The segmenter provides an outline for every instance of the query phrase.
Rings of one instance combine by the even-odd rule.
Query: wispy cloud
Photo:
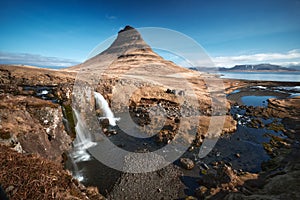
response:
[[[49,57],[36,54],[22,53],[18,53],[0,52],[0,63],[3,64],[18,64],[31,65],[43,67],[47,66],[48,67],[67,67],[75,65],[79,63],[80,62],[70,59],[54,57]]]
[[[111,15],[106,14],[106,16],[105,14],[106,19],[111,20],[116,20],[117,18],[117,16]]]
[[[281,65],[285,66],[292,65],[299,65],[300,63],[300,49],[295,49],[284,53],[264,53],[252,54],[233,56],[224,56],[214,57],[213,60],[216,65],[217,66],[224,67],[230,67],[239,64],[252,64],[265,63],[269,63]]]

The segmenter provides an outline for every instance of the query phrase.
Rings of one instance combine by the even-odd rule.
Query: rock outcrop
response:
[[[25,96],[13,96],[9,94],[2,94],[0,97],[0,117],[1,121],[0,132],[0,141],[8,146],[15,148],[18,152],[34,153],[38,154],[45,158],[59,162],[62,162],[62,154],[69,149],[72,141],[69,135],[65,132],[63,122],[63,114],[60,106],[51,102],[33,97]]]

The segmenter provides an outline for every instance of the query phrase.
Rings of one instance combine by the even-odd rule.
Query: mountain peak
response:
[[[119,33],[130,30],[136,30],[134,28],[129,25],[126,25],[125,28],[121,29],[118,33]]]
[[[151,48],[143,39],[140,33],[136,29],[132,27],[127,25],[123,29],[119,31],[117,37],[111,45],[106,50],[91,58],[83,63],[71,68],[76,69],[86,68],[85,71],[92,70],[100,70],[105,69],[105,73],[112,74],[116,75],[122,73],[127,73],[130,69],[132,74],[134,68],[134,74],[150,74],[155,75],[159,72],[161,74],[172,74],[175,72],[185,72],[188,70],[174,64],[174,63],[165,60],[160,56],[154,52]]]
[[[123,28],[125,29],[120,30],[116,39],[107,50],[102,53],[113,53],[122,54],[125,52],[137,49],[146,49],[150,50],[151,48],[143,39],[139,32],[134,28],[128,25]]]

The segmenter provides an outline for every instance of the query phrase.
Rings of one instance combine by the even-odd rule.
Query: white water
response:
[[[116,126],[116,122],[120,120],[120,118],[115,118],[115,117],[109,106],[107,101],[105,99],[100,93],[96,92],[94,92],[94,94],[96,102],[96,107],[102,110],[104,116],[101,118],[107,118],[109,120],[109,124],[112,126]]]
[[[79,180],[80,181],[84,180],[84,178],[82,174],[78,169],[77,163],[87,161],[91,159],[91,155],[88,153],[87,149],[88,149],[93,146],[97,145],[97,143],[93,142],[93,138],[91,133],[85,122],[84,118],[81,113],[77,110],[73,108],[74,117],[76,118],[76,124],[75,128],[76,134],[76,138],[73,143],[74,147],[73,151],[70,154],[71,164],[72,162],[73,168],[73,176]],[[96,104],[96,108],[102,109],[101,110],[104,116],[100,118],[106,118],[108,119],[111,126],[115,126],[117,120],[118,122],[119,118],[115,118],[113,113],[109,107],[108,103],[100,93],[94,92],[94,95]]]
[[[96,145],[96,143],[92,141],[91,133],[90,133],[88,128],[87,128],[85,123],[81,116],[80,112],[79,112],[75,109],[73,109],[73,112],[75,116],[77,122],[75,128],[76,134],[76,138],[73,143],[75,148],[73,154],[72,152],[72,156],[75,162],[84,161],[86,161],[90,159],[90,154],[87,153],[86,150],[91,147]]]

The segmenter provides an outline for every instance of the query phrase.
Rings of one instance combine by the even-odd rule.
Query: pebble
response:
[[[189,170],[194,168],[195,164],[194,163],[191,159],[187,158],[180,158],[180,162],[183,167],[184,168]]]
[[[238,158],[240,158],[240,154],[238,153],[237,153],[234,155]]]

